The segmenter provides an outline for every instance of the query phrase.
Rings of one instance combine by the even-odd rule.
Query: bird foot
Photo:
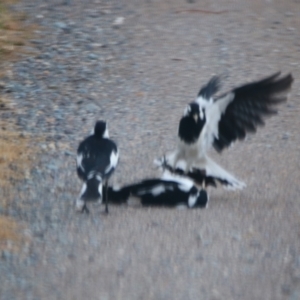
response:
[[[82,213],[86,212],[88,215],[89,211],[89,210],[86,205],[85,201],[81,199],[77,199],[76,202],[76,211],[80,213]]]
[[[107,209],[105,209],[102,213],[102,214],[107,215],[109,214],[109,210]]]
[[[89,210],[86,205],[85,203],[82,208],[81,213],[87,212],[85,213],[88,214],[89,214]]]

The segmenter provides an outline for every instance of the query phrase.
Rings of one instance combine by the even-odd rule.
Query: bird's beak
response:
[[[196,123],[197,123],[198,119],[198,115],[196,114],[194,114],[193,117]]]

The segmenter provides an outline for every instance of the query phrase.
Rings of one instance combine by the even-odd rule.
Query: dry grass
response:
[[[21,229],[20,225],[15,222],[12,218],[1,216],[0,219],[0,250],[8,248],[10,250],[12,250],[19,246],[20,243],[22,239],[21,232],[20,234]]]
[[[16,253],[20,253],[20,250],[25,246],[29,246],[31,242],[31,239],[29,235],[25,233],[25,229],[26,227],[17,222],[12,218],[5,216],[0,216],[0,251],[5,250]],[[24,254],[25,254],[26,257],[26,251]]]
[[[2,117],[3,112],[10,110],[15,110],[10,99],[5,98],[0,96],[0,195],[0,207],[4,208],[8,205],[10,200],[15,196],[14,185],[19,180],[29,176],[29,172],[37,150],[34,146],[35,142],[31,136],[21,134],[17,127],[12,124],[12,120],[5,121]],[[23,46],[27,44],[29,39],[33,34],[34,27],[25,25],[26,15],[22,13],[17,13],[10,10],[9,5],[15,4],[18,0],[0,0],[0,77],[11,73],[8,62],[15,61],[18,57],[20,53],[26,54]],[[0,250],[6,248],[13,251],[17,248],[15,247],[25,241],[22,235],[22,227],[13,219],[0,214]]]
[[[17,127],[12,125],[11,118],[7,121],[1,119],[2,113],[8,110],[16,111],[10,99],[2,97],[0,99],[0,188],[9,187],[12,181],[23,178],[30,167],[33,154],[35,152],[30,135],[26,137],[21,135]],[[9,5],[15,4],[18,0],[0,0],[0,66],[2,72],[4,63],[15,59],[19,53],[23,53],[22,47],[27,43],[28,38],[32,35],[33,28],[31,27],[23,25],[26,18],[24,14],[14,12],[9,9]],[[6,201],[0,199],[0,204]]]
[[[11,131],[4,131],[0,130],[0,154],[1,152],[0,161],[0,187],[7,187],[11,185],[12,181],[19,180],[25,177],[26,178],[28,177],[32,161],[34,160],[34,154],[36,151],[32,144],[33,142],[32,137],[23,135],[17,132]]]
[[[7,60],[7,59],[11,60],[16,58],[19,54],[24,52],[24,48],[21,47],[28,44],[27,40],[33,35],[34,26],[25,25],[24,21],[26,20],[26,14],[13,12],[9,10],[9,5],[16,3],[18,1],[12,0],[1,0],[0,5],[0,63]]]
[[[30,173],[29,172],[37,150],[33,146],[33,137],[22,135],[16,131],[6,131],[0,130],[0,189],[1,193],[0,202],[0,207],[5,208],[10,202],[12,198],[16,196],[16,192],[14,186],[18,180],[29,177]],[[23,228],[15,221],[11,218],[5,216],[0,214],[0,250],[7,249],[16,252],[26,240],[23,234]]]

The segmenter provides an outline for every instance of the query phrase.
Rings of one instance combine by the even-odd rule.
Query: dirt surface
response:
[[[14,186],[14,197],[7,207],[0,207],[0,213],[11,217],[23,224],[28,241],[18,253],[2,251],[0,263],[1,299],[131,299],[193,299],[300,300],[300,159],[299,111],[300,5],[299,1],[170,1],[78,1],[26,1],[15,7],[31,16],[27,22],[37,23],[40,27],[37,38],[31,41],[33,55],[13,64],[11,74],[3,79],[2,92],[11,98],[18,113],[7,111],[2,116],[15,123],[24,132],[40,138],[31,143],[41,151],[28,177]],[[117,141],[121,152],[121,162],[111,182],[122,184],[157,174],[152,164],[152,160],[175,146],[178,122],[186,104],[193,101],[199,89],[213,74],[223,75],[223,90],[269,75],[279,70],[292,72],[295,80],[288,102],[280,106],[278,115],[268,120],[265,127],[221,155],[213,155],[221,165],[247,183],[247,188],[239,192],[230,192],[221,188],[211,189],[209,207],[204,210],[187,210],[110,206],[110,215],[104,216],[102,207],[90,205],[90,216],[75,214],[74,202],[82,186],[75,172],[75,155],[78,142],[88,134],[97,119],[107,119],[111,136]]]

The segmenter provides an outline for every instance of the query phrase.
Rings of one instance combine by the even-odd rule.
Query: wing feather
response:
[[[291,87],[293,80],[291,73],[280,78],[280,73],[276,73],[262,80],[248,84],[242,86],[234,89],[230,92],[217,98],[212,104],[211,107],[207,107],[207,124],[204,129],[206,137],[202,137],[203,140],[210,140],[209,146],[213,145],[216,150],[220,152],[236,140],[240,140],[244,139],[247,133],[256,132],[258,126],[264,126],[264,117],[278,113],[273,107],[278,104],[287,100],[286,94]],[[231,98],[227,95],[233,95]]]
[[[202,87],[201,88],[198,94],[198,97],[203,97],[201,98],[209,99],[215,94],[219,91],[221,84],[220,77],[216,76],[213,76],[208,83]]]

